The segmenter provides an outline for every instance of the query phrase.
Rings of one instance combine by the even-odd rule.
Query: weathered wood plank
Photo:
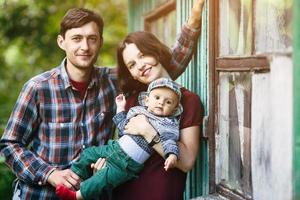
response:
[[[228,74],[224,73],[220,73],[219,78],[219,97],[220,99],[218,107],[219,107],[219,112],[218,121],[219,127],[217,131],[215,139],[216,147],[216,152],[215,154],[216,158],[215,162],[216,166],[216,174],[215,172],[216,179],[216,183],[219,184],[223,179],[228,180],[228,170],[229,172],[228,165],[229,167],[228,160],[229,154],[228,150],[229,140],[229,115],[228,117],[229,109],[229,95],[230,85],[228,77]]]
[[[191,199],[192,200],[227,200],[227,199],[218,195],[207,195],[205,196],[199,197]]]
[[[253,199],[260,200],[270,199],[274,200],[291,199],[292,191],[292,132],[292,66],[291,59],[287,57],[275,57],[271,63],[271,70],[269,74],[254,74],[253,79],[252,106],[252,169],[253,191]]]

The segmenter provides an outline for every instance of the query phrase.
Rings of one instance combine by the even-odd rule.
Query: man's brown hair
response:
[[[67,30],[80,27],[90,22],[95,22],[97,25],[99,29],[100,36],[102,37],[103,32],[103,28],[104,24],[102,17],[98,14],[90,10],[83,8],[71,8],[73,9],[69,9],[63,18],[60,25],[60,35],[64,37]]]

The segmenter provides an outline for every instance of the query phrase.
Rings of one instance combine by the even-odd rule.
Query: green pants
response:
[[[71,169],[73,171],[84,181],[81,183],[80,188],[81,193],[84,199],[91,199],[100,196],[104,189],[111,190],[122,183],[127,181],[137,176],[137,174],[143,167],[143,165],[138,163],[132,159],[122,150],[117,141],[109,140],[107,145],[96,147],[92,147],[85,149],[80,157],[79,161],[72,164]],[[99,158],[106,158],[106,167],[100,170],[92,176],[92,171],[90,167],[91,163],[95,163]]]

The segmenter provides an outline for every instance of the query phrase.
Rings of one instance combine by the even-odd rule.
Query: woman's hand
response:
[[[194,4],[192,10],[191,15],[188,20],[188,25],[192,27],[193,28],[197,29],[200,28],[201,24],[201,20],[203,7],[205,2],[205,0],[199,0],[195,3]]]
[[[200,126],[194,126],[186,128],[180,130],[180,139],[178,143],[180,151],[179,158],[174,166],[185,172],[187,172],[193,168],[196,158],[198,152],[200,136]],[[137,135],[141,135],[146,139],[149,144],[157,132],[149,123],[147,119],[144,115],[138,115],[135,117],[131,118],[125,127],[124,133],[128,134]],[[155,151],[159,153],[163,157],[164,155],[162,146],[159,142],[160,145],[154,145],[153,147]]]
[[[156,131],[148,121],[145,115],[138,115],[130,119],[126,126],[124,128],[124,133],[134,135],[139,135],[145,138],[145,139],[149,144],[157,133],[158,134]],[[153,147],[155,151],[163,157],[164,155],[163,149],[161,143],[158,143],[158,145],[154,145]]]
[[[149,144],[157,133],[156,131],[147,120],[146,116],[142,115],[138,115],[136,116],[131,118],[124,128],[124,133],[129,134],[136,135],[142,135]]]

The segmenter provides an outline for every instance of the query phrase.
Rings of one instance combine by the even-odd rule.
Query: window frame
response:
[[[168,1],[155,8],[155,9],[151,11],[144,16],[144,30],[147,31],[151,32],[151,26],[152,22],[153,22],[158,19],[166,15],[172,11],[176,10],[176,0],[171,0],[169,1]]]
[[[208,21],[208,34],[209,32],[208,47],[209,85],[209,110],[208,129],[209,147],[210,151],[209,156],[209,193],[214,193],[229,199],[240,200],[245,200],[252,199],[243,195],[236,191],[232,190],[222,183],[217,185],[216,182],[216,138],[215,136],[218,129],[218,116],[219,110],[218,106],[219,96],[218,90],[219,80],[219,72],[249,72],[262,73],[270,71],[270,61],[267,54],[258,55],[254,55],[255,49],[255,33],[254,24],[255,26],[254,8],[255,0],[252,0],[252,29],[251,56],[219,56],[219,48],[220,40],[219,33],[220,29],[219,10],[220,3],[217,1],[207,1],[209,10]]]

